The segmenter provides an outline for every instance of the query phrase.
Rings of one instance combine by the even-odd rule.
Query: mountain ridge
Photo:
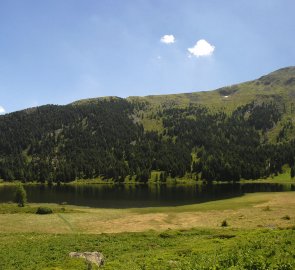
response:
[[[285,79],[285,85],[291,84],[295,86],[295,66],[287,66],[274,71],[255,79],[222,87],[216,89],[196,91],[190,92],[179,93],[167,94],[154,94],[143,96],[129,96],[125,98],[117,96],[106,96],[80,99],[63,105],[55,104],[45,104],[38,106],[30,107],[23,109],[11,112],[11,113],[33,109],[39,107],[50,105],[60,106],[77,105],[90,103],[94,103],[99,100],[122,99],[133,101],[135,100],[146,101],[153,101],[154,99],[173,98],[171,99],[177,98],[181,99],[186,97],[193,102],[197,99],[189,99],[192,97],[202,95],[209,95],[213,93],[220,93],[221,98],[228,95],[222,95],[222,92],[227,92],[232,93],[236,92],[234,87],[255,83],[255,84],[259,83],[267,85],[271,85],[271,81],[274,81],[277,76],[283,76]],[[275,81],[279,82],[280,80]]]
[[[290,81],[295,83],[295,66],[291,66],[285,67],[272,72],[262,76],[257,79],[251,80],[244,82],[230,85],[211,90],[201,91],[197,91],[181,93],[169,94],[164,94],[141,96],[129,96],[125,98],[115,96],[97,97],[99,98],[84,99],[76,101],[77,102],[90,100],[91,101],[98,99],[116,98],[120,99],[133,100],[142,100],[151,101],[155,99],[170,98],[181,98],[186,97],[192,101],[197,101],[193,99],[191,100],[190,97],[202,95],[208,95],[216,92],[221,93],[226,90],[231,93],[235,93],[235,87],[240,86],[245,84],[249,84],[256,83],[260,81],[268,86],[270,81],[274,80],[271,78],[283,75],[287,76],[286,82]],[[287,72],[289,74],[284,74]]]

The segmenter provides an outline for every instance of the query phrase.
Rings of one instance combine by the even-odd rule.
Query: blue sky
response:
[[[253,79],[282,67],[294,65],[295,61],[294,36],[295,22],[294,18],[295,4],[294,0],[202,0],[41,0],[0,0],[0,113],[13,111],[44,104],[66,104],[78,99],[111,95],[123,97],[135,95],[166,94],[208,90]]]

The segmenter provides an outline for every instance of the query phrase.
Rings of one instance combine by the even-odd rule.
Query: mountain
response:
[[[122,182],[129,179],[145,182],[152,176],[164,182],[167,177],[184,177],[196,179],[229,181],[242,179],[254,179],[280,173],[283,165],[288,164],[294,175],[295,139],[294,121],[295,111],[295,67],[287,67],[271,73],[256,80],[221,88],[213,91],[168,95],[123,98],[109,97],[81,100],[64,106],[48,105],[32,108],[0,116],[0,178],[7,180],[68,182],[73,180],[99,177]]]

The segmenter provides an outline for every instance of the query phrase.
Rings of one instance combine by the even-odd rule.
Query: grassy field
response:
[[[284,165],[282,168],[282,173],[277,175],[274,175],[264,179],[250,180],[243,180],[239,182],[243,183],[294,183],[295,185],[295,179],[293,178],[291,178],[291,169],[288,165]]]
[[[35,211],[40,204],[31,204],[22,209],[10,204],[0,204],[0,269],[6,270],[15,269],[89,269],[83,260],[69,258],[68,253],[74,251],[101,251],[107,259],[103,269],[224,269],[294,269],[295,265],[295,192],[285,192],[283,193],[263,193],[249,194],[241,197],[198,204],[174,207],[164,207],[121,209],[103,209],[49,204],[44,205],[53,209],[54,214],[46,215],[36,215]],[[227,221],[228,227],[221,227],[223,220]]]
[[[238,228],[245,229],[262,227],[267,228],[283,228],[295,226],[295,192],[285,192],[283,193],[253,193],[240,197],[197,204],[172,207],[154,207],[138,208],[116,209],[106,209],[70,206],[46,205],[54,210],[55,214],[40,216],[35,214],[35,209],[41,205],[35,204],[31,204],[24,208],[18,208],[12,204],[4,204],[0,205],[0,231],[8,233],[29,233],[33,232],[46,233],[88,233],[92,234],[103,233],[140,232],[151,230],[161,231],[169,229],[188,229],[193,227],[202,228],[218,228],[223,220],[227,220],[231,228]],[[283,219],[284,216],[290,216],[290,220]],[[16,213],[17,209],[21,212]]]
[[[269,269],[294,270],[295,244],[295,231],[290,229],[282,230],[257,229],[253,230],[236,230],[224,228],[226,229],[204,230],[199,229],[181,230],[168,230],[160,233],[152,231],[140,233],[102,234],[98,235],[86,234],[27,234],[1,234],[0,251],[0,268],[5,270],[26,269],[84,269],[89,269],[82,260],[69,258],[68,253],[74,251],[98,250],[104,254],[106,261],[102,269],[120,269],[124,270],[141,269],[149,270],[160,269],[213,269],[251,269],[256,270]]]

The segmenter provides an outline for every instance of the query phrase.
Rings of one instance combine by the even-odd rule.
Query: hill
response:
[[[153,172],[154,180],[165,181],[167,176],[209,180],[225,180],[254,179],[280,173],[283,165],[288,164],[294,173],[295,141],[294,122],[295,106],[295,67],[288,67],[271,73],[256,80],[226,87],[211,91],[170,95],[122,98],[110,97],[81,100],[64,106],[48,105],[24,110],[0,116],[0,178],[7,180],[17,180],[27,181],[31,180],[56,182],[99,177],[122,182],[128,179],[147,182]]]

